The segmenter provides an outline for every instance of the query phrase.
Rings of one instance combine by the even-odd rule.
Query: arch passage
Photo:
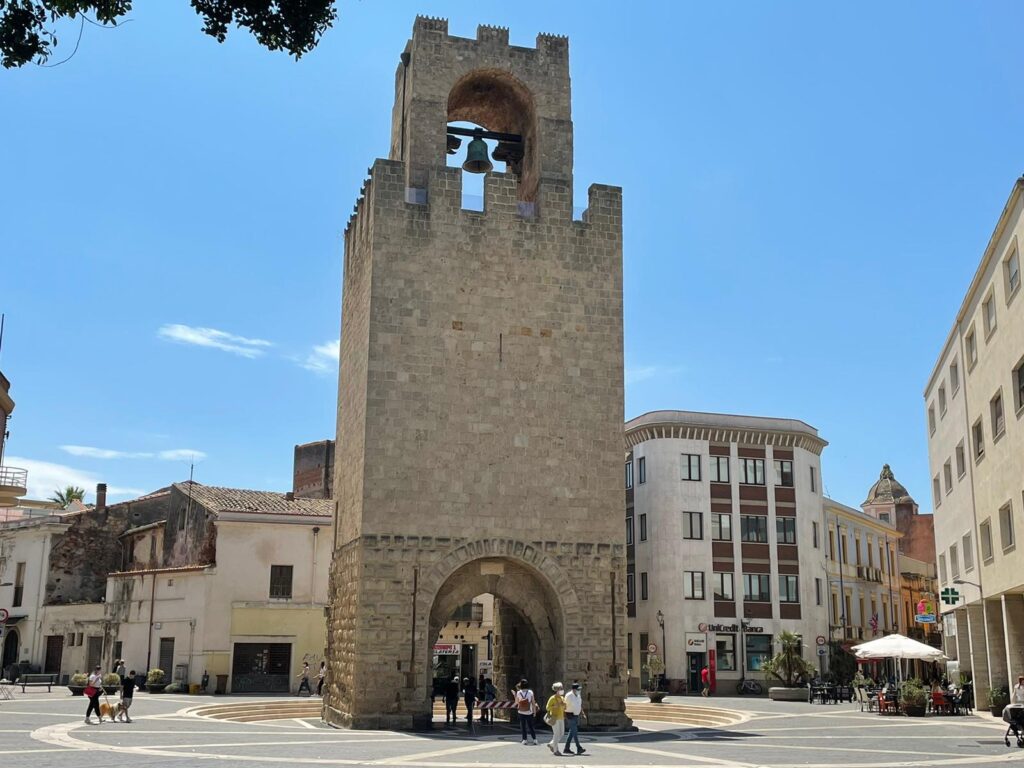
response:
[[[2,656],[2,663],[0,663],[0,672],[6,671],[8,667],[15,665],[18,661],[20,640],[18,630],[12,627],[8,629],[4,640]]]
[[[448,122],[465,121],[474,123],[492,131],[518,134],[523,137],[524,151],[518,198],[525,201],[535,200],[539,175],[539,153],[536,144],[538,137],[536,110],[533,97],[529,89],[509,72],[496,69],[479,69],[466,74],[457,81],[448,95]]]
[[[558,595],[544,576],[532,567],[507,557],[484,557],[467,562],[454,571],[438,589],[430,609],[427,654],[431,650],[447,620],[458,607],[478,595],[489,593],[495,597],[494,683],[503,698],[519,679],[527,677],[534,689],[540,691],[561,675],[565,667],[565,628],[564,607]],[[432,665],[425,665],[426,686],[432,685]]]

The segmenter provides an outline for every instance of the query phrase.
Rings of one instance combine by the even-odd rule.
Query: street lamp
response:
[[[662,685],[667,678],[667,652],[666,643],[665,622],[663,612],[659,609],[656,614],[656,618],[662,632],[662,656],[664,663],[664,668],[662,674]]]
[[[981,590],[981,585],[977,583],[962,579],[958,578],[954,578],[952,582],[956,585],[968,585],[973,586]]]

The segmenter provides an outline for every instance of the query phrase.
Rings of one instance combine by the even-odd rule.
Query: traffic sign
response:
[[[826,639],[824,636],[820,635],[816,637],[816,643],[818,646],[822,646],[826,644]]]
[[[959,600],[960,594],[957,590],[950,588],[946,588],[941,591],[940,595],[944,603],[951,605],[956,604]]]
[[[657,645],[654,643],[650,643],[647,647],[647,651],[650,653],[656,653],[658,649]]]
[[[0,608],[0,623],[5,623],[9,617],[9,613],[7,609]]]
[[[823,647],[819,647],[817,650],[817,655],[822,657],[827,655],[828,651],[829,650]]]

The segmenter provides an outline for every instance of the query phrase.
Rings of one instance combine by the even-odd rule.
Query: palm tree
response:
[[[79,487],[68,485],[62,490],[56,488],[49,500],[58,503],[65,510],[73,501],[83,501],[85,490]]]
[[[765,662],[761,667],[764,672],[779,679],[785,686],[790,687],[794,686],[800,678],[808,678],[814,673],[814,667],[801,657],[802,637],[790,631],[782,631],[776,638],[780,651],[775,657]]]

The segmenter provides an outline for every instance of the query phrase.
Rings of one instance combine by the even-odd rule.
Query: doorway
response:
[[[56,674],[60,673],[61,669],[64,640],[64,635],[51,635],[46,637],[46,645],[44,661],[43,673],[52,674]]]
[[[16,629],[10,627],[7,632],[3,645],[2,660],[0,664],[0,671],[6,673],[9,668],[17,664],[19,652],[19,635]]]
[[[701,673],[706,664],[706,654],[701,652],[687,652],[688,668],[688,690],[691,692],[700,692],[703,687],[701,679]]]

